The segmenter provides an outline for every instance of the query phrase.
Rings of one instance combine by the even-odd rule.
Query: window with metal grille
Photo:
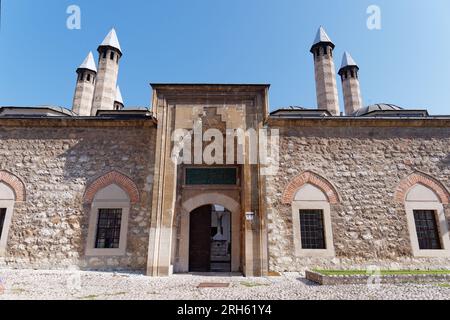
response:
[[[437,225],[436,216],[435,211],[431,210],[414,210],[414,216],[417,234],[419,244],[419,248],[423,250],[438,250],[442,249],[441,243],[439,237],[439,231]]]
[[[323,214],[323,210],[300,210],[300,217],[301,239],[302,249],[326,249],[324,229]]]
[[[102,249],[114,249],[119,248],[122,214],[122,209],[99,209],[96,239],[96,244],[95,248]]]
[[[0,208],[0,238],[1,240],[2,232],[3,228],[6,215],[6,208]]]

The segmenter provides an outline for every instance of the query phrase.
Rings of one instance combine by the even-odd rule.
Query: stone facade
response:
[[[82,120],[70,121],[53,119],[41,120],[25,120],[21,121],[2,119],[0,133],[0,170],[8,171],[20,178],[24,183],[26,191],[26,199],[16,199],[5,256],[0,258],[0,266],[32,268],[64,268],[72,266],[88,269],[138,270],[143,272],[146,268],[151,206],[152,183],[154,175],[155,129],[151,121],[107,121],[99,119],[87,122]],[[118,172],[132,180],[138,190],[128,190],[132,203],[129,217],[126,254],[122,256],[85,257],[87,231],[90,211],[89,190],[93,183],[101,183],[103,176],[111,183],[116,182],[110,172]]]
[[[7,267],[47,269],[74,267],[92,270],[134,270],[153,276],[164,276],[189,270],[190,213],[204,205],[220,205],[231,212],[231,269],[249,276],[265,276],[270,272],[299,271],[309,268],[363,268],[368,265],[397,268],[447,268],[450,264],[449,244],[440,251],[440,257],[418,257],[412,244],[410,214],[404,203],[411,189],[418,184],[430,188],[432,197],[436,197],[445,223],[450,222],[450,119],[445,117],[403,118],[335,117],[330,116],[281,118],[268,115],[267,85],[154,85],[154,116],[137,110],[134,114],[118,111],[95,117],[54,116],[40,117],[20,116],[0,117],[0,182],[13,189],[15,197],[14,209],[1,205],[13,212],[5,247],[0,243],[0,266]],[[221,135],[225,129],[267,129],[279,131],[279,170],[274,176],[262,174],[262,164],[236,163],[225,166],[237,168],[237,183],[232,185],[185,185],[184,169],[192,165],[176,165],[172,160],[174,129],[192,130],[199,120],[203,129],[217,128]],[[95,196],[112,186],[111,192],[123,192],[129,207],[124,214],[126,241],[117,247],[106,249],[88,245],[95,236],[99,207]],[[327,248],[318,254],[299,245],[299,220],[295,210],[311,209],[304,206],[313,201],[322,203]],[[114,199],[101,194],[102,203],[108,202],[114,208]],[[298,198],[298,191],[305,185],[311,186]]]
[[[450,258],[433,258],[425,259],[413,258],[404,204],[395,193],[405,187],[405,180],[412,174],[419,172],[441,183],[446,190],[450,190],[450,129],[447,124],[435,127],[425,120],[421,123],[411,121],[366,120],[356,121],[341,119],[330,119],[321,123],[314,120],[269,121],[272,127],[280,129],[280,169],[278,175],[267,178],[267,208],[269,251],[269,268],[274,271],[296,271],[314,267],[345,268],[355,268],[372,264],[387,267],[449,267]],[[283,193],[289,193],[289,185],[301,174],[308,171],[313,172],[331,184],[339,194],[340,201],[331,201],[331,216],[336,256],[332,258],[295,257],[291,205],[284,200]],[[447,202],[443,202],[447,221],[450,222],[450,207]],[[448,197],[448,192],[442,198]]]
[[[157,151],[155,163],[157,167],[164,165],[164,169],[156,176],[153,201],[152,224],[147,274],[157,276],[170,275],[172,267],[175,272],[186,272],[189,268],[189,216],[192,210],[202,205],[211,204],[221,205],[232,212],[232,271],[240,271],[249,276],[259,276],[267,273],[267,249],[262,225],[252,225],[243,218],[245,212],[257,212],[261,217],[260,221],[265,221],[264,207],[260,209],[261,202],[258,185],[260,177],[256,165],[250,165],[248,159],[246,163],[232,166],[239,166],[240,178],[239,184],[234,186],[213,185],[203,186],[185,186],[183,180],[183,166],[175,166],[171,160],[172,148],[168,141],[175,129],[194,130],[194,124],[201,123],[201,130],[215,128],[223,133],[225,129],[259,130],[268,112],[267,85],[164,85],[154,84],[153,103],[155,115],[158,119]],[[196,204],[190,205],[191,199],[196,199]],[[202,167],[208,166],[200,159]],[[199,155],[193,153],[193,159]]]

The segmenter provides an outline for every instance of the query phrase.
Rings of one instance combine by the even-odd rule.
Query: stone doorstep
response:
[[[339,285],[362,284],[370,284],[368,283],[376,284],[377,277],[367,275],[337,275],[333,276],[325,275],[312,271],[306,271],[305,274],[306,279],[320,285]],[[450,274],[442,275],[384,275],[379,277],[380,280],[380,284],[390,284],[413,283],[445,283],[450,282]],[[369,279],[372,277],[373,281]]]

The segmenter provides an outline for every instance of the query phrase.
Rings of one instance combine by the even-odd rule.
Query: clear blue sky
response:
[[[346,0],[312,1],[290,0],[128,0],[3,0],[0,57],[0,105],[29,105],[50,104],[71,107],[76,77],[75,70],[91,49],[96,54],[97,47],[112,26],[116,28],[124,54],[119,75],[119,82],[126,105],[133,106],[149,106],[151,97],[150,82],[227,83],[271,83],[270,100],[272,109],[289,105],[316,106],[312,56],[309,50],[319,25],[323,25],[336,45],[335,62],[339,68],[344,50],[349,50],[361,68],[360,75],[364,104],[387,102],[406,107],[427,107],[432,114],[450,114],[450,0]],[[367,7],[374,4],[381,8],[382,30],[372,31],[366,27]],[[72,4],[80,5],[82,16],[81,30],[68,30],[66,8]]]

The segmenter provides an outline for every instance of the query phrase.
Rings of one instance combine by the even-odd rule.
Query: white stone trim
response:
[[[126,250],[128,233],[128,224],[130,208],[131,204],[128,195],[120,188],[113,184],[105,188],[98,191],[91,205],[87,241],[85,255],[88,256],[123,256],[126,254]],[[95,248],[96,235],[98,222],[99,209],[122,209],[121,227],[120,231],[119,248],[109,249],[101,249]],[[109,196],[112,200],[107,200]]]
[[[411,242],[412,252],[414,257],[450,257],[450,240],[448,228],[443,205],[439,202],[424,202],[406,201],[405,206],[409,233]],[[414,210],[433,210],[436,214],[436,218],[441,242],[442,250],[420,250],[414,216]]]
[[[293,201],[292,204],[293,237],[295,251],[295,255],[299,257],[335,257],[335,251],[333,239],[330,204],[326,201]],[[323,214],[324,225],[325,241],[326,249],[302,249],[301,236],[300,216],[299,211],[301,210],[322,210]]]

